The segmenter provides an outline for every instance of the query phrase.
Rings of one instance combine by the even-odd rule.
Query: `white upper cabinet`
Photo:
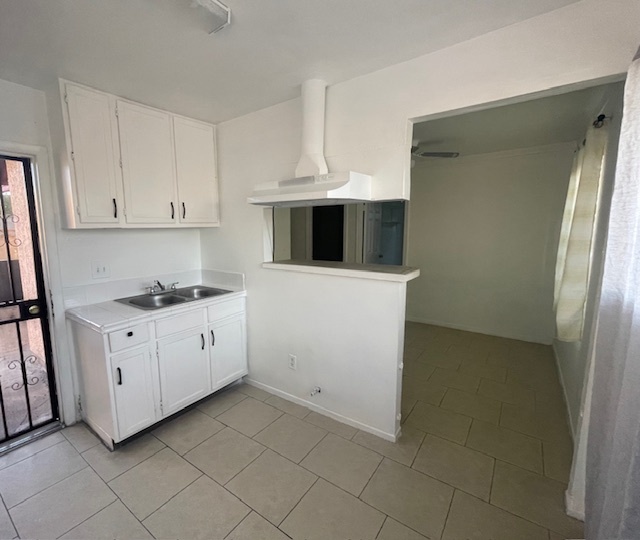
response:
[[[183,118],[174,116],[173,120],[176,158],[180,222],[196,224],[201,223],[218,224],[219,220],[218,190],[216,168],[215,142],[213,126]]]
[[[67,83],[62,88],[68,113],[65,117],[65,121],[75,196],[72,206],[73,217],[70,221],[85,224],[119,225],[122,221],[122,212],[123,206],[120,171],[118,160],[118,146],[117,129],[114,113],[114,100],[107,94],[83,88]]]
[[[72,174],[68,180],[63,174],[68,227],[73,228],[88,228],[197,227],[220,226],[214,126],[129,101],[66,81],[60,80],[64,98],[66,139]]]
[[[117,107],[127,223],[173,223],[176,219],[177,201],[174,150],[170,115],[161,111],[123,101],[117,100]]]

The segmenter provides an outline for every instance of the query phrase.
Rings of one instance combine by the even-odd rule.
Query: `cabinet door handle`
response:
[[[186,207],[184,202],[182,202],[183,216],[182,216],[184,220],[186,217]]]
[[[115,198],[112,199],[114,210],[114,216],[112,217],[117,218],[118,216],[117,202]]]
[[[174,204],[171,200],[170,204],[171,208],[171,219],[173,220],[175,216],[175,213]]]
[[[116,369],[118,377],[117,381],[117,385],[122,385],[122,375],[121,368],[117,367],[119,368]]]
[[[205,340],[203,332],[201,335],[202,350],[204,350],[205,346]]]
[[[213,330],[211,330],[212,346],[215,346],[215,335]]]

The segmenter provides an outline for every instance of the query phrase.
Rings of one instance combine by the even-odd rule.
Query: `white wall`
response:
[[[383,199],[409,198],[410,178],[409,151],[412,133],[408,121],[499,101],[626,72],[638,44],[637,22],[640,18],[640,3],[635,0],[583,0],[552,12],[524,21],[442,50],[328,88],[325,151],[330,170],[354,170],[376,175],[375,197]]]
[[[248,274],[248,323],[250,359],[249,377],[286,397],[309,405],[340,420],[390,439],[395,436],[398,424],[396,420],[400,372],[398,368],[404,336],[404,301],[406,285],[402,283],[300,273],[276,270]],[[291,371],[287,366],[289,352],[297,356],[297,371]],[[310,398],[310,390],[319,385],[323,392]]]
[[[528,341],[551,344],[555,329],[553,306],[554,275],[558,238],[575,145],[571,143],[426,162],[416,166],[412,172],[412,193],[409,209],[408,264],[421,268],[421,276],[408,284],[407,316],[409,320]]]
[[[331,276],[314,275],[263,269],[260,264],[265,260],[263,239],[264,225],[270,222],[270,211],[247,204],[246,199],[254,184],[264,180],[290,176],[298,160],[300,127],[299,100],[293,100],[220,125],[218,143],[222,223],[220,230],[202,231],[203,267],[245,272],[248,295],[249,377],[255,382],[282,393],[285,397],[306,403],[326,413],[389,438],[395,436],[399,360],[403,336],[402,320],[404,316],[405,284]],[[295,372],[288,368],[288,354],[297,354],[298,368]],[[311,399],[310,393],[313,386],[321,386],[322,393]]]

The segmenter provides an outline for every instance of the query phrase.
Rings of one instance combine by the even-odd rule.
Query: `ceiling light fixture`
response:
[[[218,0],[194,0],[194,5],[198,5],[203,7],[214,16],[214,27],[210,33],[215,33],[221,30],[230,24],[231,20],[231,9]]]

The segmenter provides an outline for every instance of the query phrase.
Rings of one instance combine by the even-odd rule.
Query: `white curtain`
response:
[[[640,50],[630,69],[625,87],[624,110],[608,236],[595,346],[593,391],[587,453],[586,520],[586,536],[587,540],[640,539]]]
[[[554,307],[556,315],[557,339],[564,341],[579,341],[582,335],[591,261],[595,219],[597,210],[608,137],[608,120],[600,128],[590,127],[586,135],[585,144],[577,152],[575,156],[566,200],[556,265],[554,296]]]

